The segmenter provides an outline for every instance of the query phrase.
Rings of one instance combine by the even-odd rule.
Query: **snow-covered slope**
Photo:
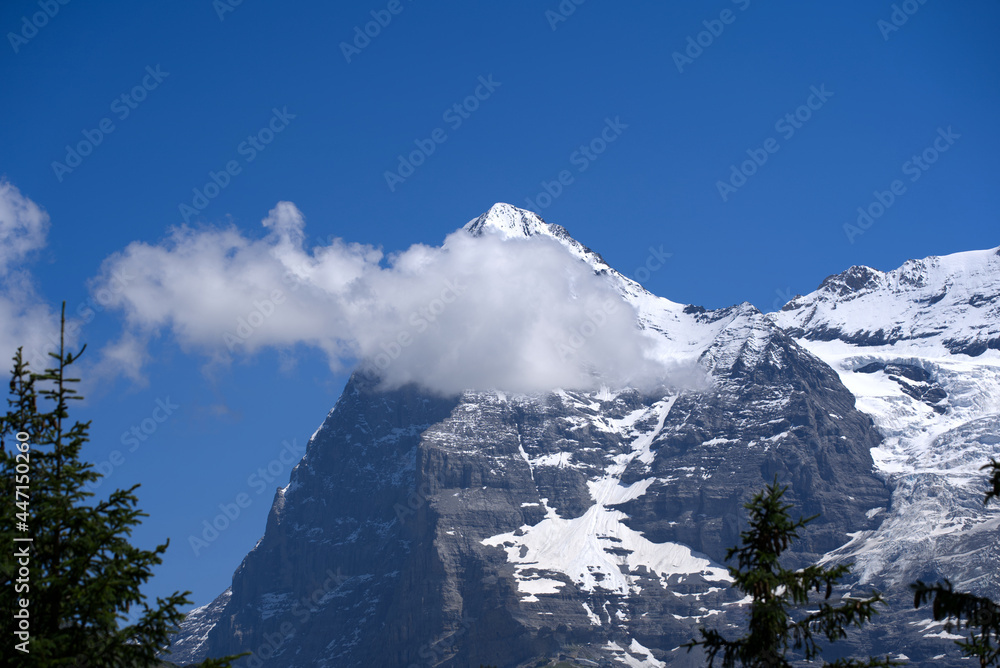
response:
[[[639,579],[632,574],[642,571],[656,575],[665,587],[670,575],[698,575],[709,581],[728,583],[732,581],[726,569],[704,557],[695,555],[687,546],[675,543],[654,543],[627,525],[628,516],[614,507],[643,495],[656,478],[651,476],[623,487],[621,479],[629,464],[636,460],[648,464],[654,459],[650,447],[662,428],[676,396],[651,406],[638,408],[622,418],[606,420],[607,431],[623,437],[629,445],[627,451],[613,457],[603,475],[586,482],[594,504],[578,517],[564,518],[548,505],[548,498],[539,499],[546,516],[541,522],[483,540],[483,545],[504,546],[510,563],[514,564],[520,590],[537,602],[537,593],[555,594],[565,583],[522,573],[557,572],[569,577],[581,590],[590,592],[599,589],[625,596],[642,592]],[[569,453],[533,459],[523,453],[533,475],[535,467],[571,465]],[[566,402],[580,401],[565,393],[561,394]]]
[[[989,349],[1000,350],[1000,248],[907,261],[894,271],[882,272],[865,266],[855,266],[840,274],[828,277],[814,293],[792,299],[775,319],[795,336],[811,340],[838,340],[866,347],[890,346],[897,343],[904,344],[906,349],[927,356],[955,353],[977,356]]]
[[[961,586],[994,595],[1000,594],[1000,511],[984,508],[985,476],[980,467],[1000,450],[1000,248],[909,261],[890,273],[858,266],[826,279],[814,293],[795,298],[771,318],[812,352],[832,366],[858,400],[858,407],[872,417],[886,438],[872,453],[879,471],[894,488],[892,504],[878,530],[860,533],[833,556],[850,558],[864,579],[902,583],[945,576]]]
[[[191,610],[187,615],[184,621],[184,633],[172,641],[171,650],[175,655],[187,657],[194,656],[202,656],[207,649],[207,641],[209,632],[215,627],[219,617],[223,612],[231,597],[231,589],[227,589],[210,603]]]

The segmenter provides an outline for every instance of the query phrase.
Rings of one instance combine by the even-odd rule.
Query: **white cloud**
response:
[[[58,325],[57,317],[37,293],[32,276],[25,266],[31,253],[45,246],[49,222],[48,214],[10,183],[0,179],[0,375],[6,377],[11,367],[11,358],[18,347],[23,347],[25,356],[32,364],[34,371],[40,371],[49,360],[44,352],[53,348],[52,342],[57,341]]]
[[[124,376],[137,385],[142,386],[148,384],[148,380],[142,373],[143,366],[150,360],[148,352],[148,342],[145,338],[136,336],[133,332],[129,331],[124,333],[118,340],[105,345],[101,350],[99,360],[92,368],[94,378],[88,381],[85,386],[88,394],[99,391],[104,380],[113,379],[119,376]]]
[[[635,312],[592,269],[552,238],[503,239],[495,235],[474,237],[462,230],[449,235],[442,247],[419,245],[385,259],[380,249],[336,240],[328,246],[305,248],[304,216],[292,203],[280,202],[263,222],[268,235],[253,240],[234,228],[176,228],[158,245],[136,242],[106,260],[93,288],[104,304],[124,312],[127,332],[115,351],[122,366],[134,370],[145,354],[136,343],[169,329],[181,346],[220,360],[270,347],[285,350],[299,343],[323,349],[334,369],[346,369],[358,360],[379,373],[388,387],[417,382],[439,392],[494,388],[521,391],[637,384],[648,375],[647,339],[637,331]]]
[[[37,204],[22,195],[16,187],[5,181],[0,180],[0,276],[6,275],[12,267],[22,263],[29,252],[44,247],[49,226],[49,217]]]

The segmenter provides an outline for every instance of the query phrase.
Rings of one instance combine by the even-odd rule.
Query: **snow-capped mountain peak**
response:
[[[554,240],[566,248],[570,254],[589,265],[595,273],[602,276],[636,312],[638,327],[648,335],[652,344],[649,355],[658,362],[689,370],[700,365],[704,371],[730,370],[738,359],[751,368],[763,360],[762,354],[777,327],[748,302],[716,311],[708,311],[704,308],[677,303],[651,293],[642,286],[613,268],[596,252],[571,236],[564,227],[546,222],[535,213],[504,203],[496,203],[486,212],[466,224],[463,229],[477,237],[494,234],[505,240],[519,240],[543,237]]]
[[[466,224],[463,228],[474,236],[481,236],[488,233],[497,234],[504,238],[527,238],[532,236],[541,235],[557,237],[563,237],[567,235],[565,230],[558,226],[548,224],[536,214],[530,211],[522,209],[506,203],[496,203],[488,211]]]

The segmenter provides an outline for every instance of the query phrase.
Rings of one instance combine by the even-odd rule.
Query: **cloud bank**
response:
[[[609,285],[553,238],[505,239],[490,234],[474,237],[462,229],[448,236],[441,247],[418,245],[386,258],[378,248],[336,240],[325,246],[306,246],[304,216],[293,204],[281,201],[262,222],[267,235],[254,240],[235,228],[176,228],[158,245],[136,242],[106,260],[92,288],[102,303],[123,313],[126,331],[114,350],[122,367],[141,365],[145,355],[143,342],[168,330],[185,350],[198,350],[219,362],[267,348],[287,349],[302,344],[322,349],[335,371],[359,364],[378,374],[387,388],[414,382],[446,395],[466,389],[500,389],[517,392],[645,385],[661,381],[663,372],[646,359],[649,341],[637,328],[635,312]]]

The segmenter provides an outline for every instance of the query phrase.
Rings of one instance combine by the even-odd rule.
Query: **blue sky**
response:
[[[200,230],[234,226],[248,243],[269,234],[260,223],[279,201],[292,201],[305,218],[306,248],[337,238],[398,252],[418,243],[432,245],[500,200],[538,211],[630,276],[656,251],[672,256],[643,283],[655,294],[716,309],[746,300],[767,312],[855,263],[891,270],[907,259],[996,246],[1000,188],[996,187],[1000,134],[997,130],[1000,7],[994,2],[917,2],[765,3],[753,0],[696,3],[518,2],[265,2],[97,3],[16,0],[2,4],[0,177],[47,212],[50,225],[44,244],[16,260],[36,288],[36,306],[11,317],[44,319],[65,299],[71,314],[88,314],[106,260],[138,241],[156,247],[182,222]],[[314,345],[264,346],[221,365],[165,328],[152,334],[140,375],[102,374],[78,416],[95,421],[88,457],[112,472],[107,485],[141,484],[141,505],[151,515],[136,536],[147,547],[168,536],[173,542],[149,594],[191,589],[199,605],[218,594],[261,533],[275,487],[287,483],[289,453],[300,449],[334,403],[346,379]],[[124,310],[96,308],[79,334],[90,346],[96,375],[101,350],[126,332]],[[196,555],[188,538],[243,493],[250,502],[230,526]],[[0,332],[29,332],[28,322],[6,322]],[[855,230],[859,206],[873,218]],[[399,168],[416,150],[419,167]],[[135,427],[145,440],[123,438]]]

